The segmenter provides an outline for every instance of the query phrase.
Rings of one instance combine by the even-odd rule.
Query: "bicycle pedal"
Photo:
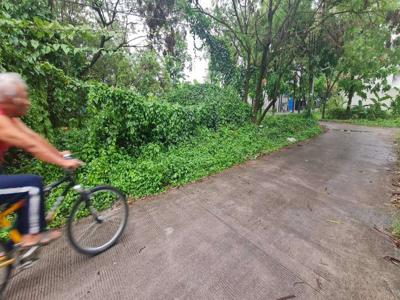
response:
[[[20,259],[21,261],[30,260],[37,260],[39,257],[40,250],[40,246],[34,246],[30,248],[25,250],[21,250]],[[23,251],[25,252],[22,252]]]

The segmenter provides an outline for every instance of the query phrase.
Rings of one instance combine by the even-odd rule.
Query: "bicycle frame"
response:
[[[80,185],[76,183],[74,176],[73,178],[73,173],[68,172],[62,179],[45,187],[44,189],[45,195],[49,194],[53,190],[60,186],[64,183],[68,183],[61,195],[57,197],[56,201],[50,209],[46,217],[46,221],[48,222],[53,220],[55,216],[55,213],[57,209],[61,204],[70,190],[73,189],[77,191],[80,195],[80,198],[84,200],[92,215],[95,218],[96,222],[100,223],[103,221],[99,217],[97,213],[89,204],[89,198],[86,192]]]
[[[65,197],[72,188],[80,193],[80,197],[82,197],[86,202],[88,198],[85,192],[80,185],[77,185],[72,173],[66,173],[66,175],[61,179],[53,183],[48,185],[44,188],[44,192],[46,196],[52,192],[52,191],[60,186],[65,183],[68,183],[61,195],[57,199],[47,214],[46,218],[47,222],[53,220],[55,216],[55,212],[65,198]],[[0,213],[0,228],[11,228],[9,235],[10,239],[14,245],[20,243],[22,238],[21,234],[15,227],[14,229],[11,221],[7,219],[7,215],[8,216],[15,212],[23,206],[25,200],[21,200],[11,205],[5,210]]]
[[[46,186],[44,190],[45,195],[47,196],[55,189],[67,182],[67,185],[62,193],[47,213],[46,220],[49,221],[53,220],[55,216],[55,212],[65,198],[69,191],[73,189],[79,192],[81,198],[88,202],[88,197],[80,185],[77,185],[72,172],[66,172],[66,175],[61,179]],[[9,243],[5,246],[10,251],[15,250],[19,253],[20,249],[18,245],[22,239],[22,235],[14,225],[7,217],[14,213],[24,205],[25,200],[20,200],[6,208],[4,211],[0,212],[0,228],[9,228]],[[29,264],[29,259],[34,255],[38,255],[39,246],[34,246],[28,250],[20,257],[19,254],[14,258],[8,259],[4,261],[0,258],[0,267],[4,267],[11,264],[17,264],[17,269],[24,268],[24,260],[28,259],[28,266]],[[94,217],[98,217],[96,213]]]
[[[52,191],[60,186],[65,183],[68,183],[61,195],[57,197],[56,201],[53,205],[48,212],[46,216],[46,221],[48,222],[53,220],[55,216],[55,212],[65,198],[69,191],[73,188],[76,190],[80,191],[80,186],[76,185],[75,180],[72,175],[72,174],[69,173],[60,180],[48,185],[44,188],[44,192],[46,196],[50,194]]]
[[[45,220],[52,221],[55,217],[56,211],[60,206],[70,190],[74,189],[79,195],[72,207],[72,210],[67,221],[67,230],[68,238],[72,246],[79,252],[88,255],[95,255],[106,250],[115,244],[124,230],[127,221],[128,213],[128,206],[125,195],[117,189],[110,186],[100,185],[90,189],[84,189],[76,182],[74,172],[70,171],[66,171],[64,176],[59,180],[46,186],[44,192],[46,197],[54,190],[65,184],[65,186],[48,212]],[[84,204],[84,209],[88,209],[87,213],[93,218],[95,222],[102,223],[108,218],[102,216],[91,203],[93,195],[100,191],[105,191],[114,195],[118,196],[118,201],[122,201],[123,207],[123,218],[116,231],[109,241],[95,248],[82,247],[74,238],[71,232],[71,225],[75,220],[81,218],[75,213],[81,208],[80,204]],[[10,205],[4,202],[4,211],[0,212],[0,226],[8,231],[9,241],[0,241],[2,255],[0,255],[0,268],[4,268],[6,277],[4,283],[2,283],[0,293],[4,290],[10,277],[13,276],[30,267],[38,261],[40,257],[41,244],[36,244],[30,247],[24,247],[21,243],[22,238],[21,234],[15,226],[15,223],[8,218],[24,205],[25,200],[21,200]],[[89,228],[91,229],[94,224],[92,223]]]
[[[3,228],[10,228],[13,226],[12,225],[11,221],[7,219],[7,216],[13,213],[24,205],[24,200],[20,200],[12,205],[4,211],[0,213],[0,226]],[[16,228],[12,228],[10,231],[9,236],[11,240],[12,240],[14,244],[21,242],[22,237],[20,233]]]

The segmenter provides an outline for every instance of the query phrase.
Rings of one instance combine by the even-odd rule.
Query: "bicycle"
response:
[[[54,220],[57,210],[65,199],[70,190],[74,189],[79,195],[72,207],[70,214],[67,220],[67,237],[73,248],[77,251],[82,254],[93,256],[102,253],[114,245],[122,235],[127,223],[129,210],[126,197],[121,191],[111,186],[101,185],[86,190],[76,183],[74,172],[66,171],[63,178],[45,187],[44,189],[46,197],[55,189],[66,183],[65,189],[57,199],[47,214],[46,219],[48,222]],[[15,269],[17,274],[21,271],[32,266],[39,258],[39,254],[41,246],[36,245],[27,249],[20,248],[21,235],[10,220],[10,216],[25,204],[23,199],[13,204],[7,206],[0,214],[0,227],[7,230],[9,239],[8,242],[0,241],[0,299],[10,279],[13,269]],[[119,222],[115,223],[112,218],[117,215],[120,215]],[[106,224],[115,224],[117,229],[112,230],[112,227]],[[100,228],[100,234],[95,236],[95,232]],[[89,238],[90,242],[86,243]]]

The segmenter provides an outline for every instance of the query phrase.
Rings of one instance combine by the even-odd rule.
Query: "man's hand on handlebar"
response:
[[[66,157],[67,156],[71,156],[72,154],[70,151],[66,150],[65,151],[61,151],[59,152],[61,156]]]
[[[72,170],[74,170],[85,164],[83,162],[77,159],[73,158],[72,154],[68,151],[63,151],[64,156],[63,154],[64,159],[62,167],[65,169]]]
[[[78,168],[83,165],[83,162],[79,160],[75,159],[65,159],[62,167],[65,169],[70,169],[74,170]]]

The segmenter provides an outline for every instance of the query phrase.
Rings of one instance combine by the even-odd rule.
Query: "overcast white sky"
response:
[[[186,37],[188,52],[191,58],[191,68],[185,68],[186,81],[194,82],[195,80],[201,83],[205,82],[208,72],[208,60],[206,57],[206,49],[196,50],[194,46],[194,39],[193,35],[189,31]],[[146,36],[144,26],[143,28],[137,27],[135,32],[130,33],[129,39],[136,39],[131,42],[136,45],[145,44],[146,42]],[[213,0],[201,0],[199,1],[203,8],[211,8]],[[139,23],[143,21],[138,17],[134,16],[129,16],[127,21]],[[197,38],[196,43],[197,46],[201,46],[202,42]]]
[[[192,70],[186,70],[185,73],[187,75],[186,80],[192,82],[195,80],[202,83],[206,80],[208,72],[208,59],[205,58],[206,51],[204,50],[200,51],[195,49],[194,46],[193,36],[189,33],[187,36],[188,51],[192,59]],[[210,8],[212,4],[212,0],[200,0],[199,2],[203,8]],[[195,45],[200,46],[201,42],[197,40]]]
[[[195,80],[201,83],[205,82],[207,77],[208,69],[208,61],[205,57],[205,50],[202,49],[201,51],[195,49],[194,46],[193,36],[190,34],[187,35],[188,51],[191,57],[191,66],[192,64],[191,70],[187,69],[185,71],[186,76],[186,80],[192,82]],[[200,41],[196,41],[196,45],[198,46],[202,43]]]

